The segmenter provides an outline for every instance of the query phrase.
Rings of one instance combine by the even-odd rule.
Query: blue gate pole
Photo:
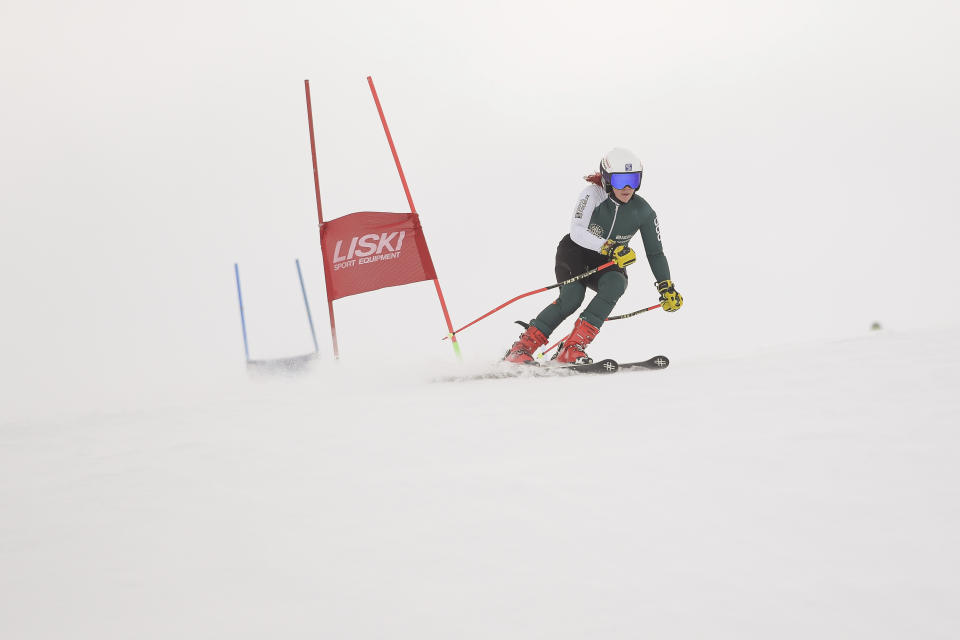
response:
[[[244,345],[246,360],[248,362],[250,361],[247,336],[245,321],[244,310],[241,289],[239,275],[238,265],[236,262],[234,266],[238,297]]]
[[[312,315],[310,309],[301,269],[298,257],[295,261],[304,301],[310,329],[315,349],[315,353],[319,352],[318,344],[312,319]]]

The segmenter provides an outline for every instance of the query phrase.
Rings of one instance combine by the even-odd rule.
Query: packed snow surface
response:
[[[958,454],[960,165],[960,2],[910,3],[837,0],[557,3],[523,2],[210,2],[0,2],[0,640],[334,639],[489,640],[960,638]],[[640,195],[653,206],[683,310],[606,323],[589,353],[628,361],[666,354],[670,369],[592,377],[436,382],[489,367],[556,293],[527,296],[461,334],[464,362],[454,361],[434,282],[389,288],[333,301],[341,361],[333,362],[318,224],[358,211],[418,212],[451,320],[459,328],[507,299],[555,283],[554,258],[585,181],[610,147],[628,147],[644,162]],[[245,368],[235,272],[241,277],[250,357],[260,360],[314,352],[302,295],[309,294],[321,359],[301,375],[249,375]],[[615,310],[625,314],[657,303],[654,277],[641,257]],[[366,77],[375,83],[396,156],[387,141]],[[305,79],[311,80],[315,163],[307,124]]]
[[[437,375],[481,368],[475,363],[440,368],[391,364],[370,368],[324,360],[298,376],[236,377],[212,393],[123,410],[89,410],[20,418],[0,424],[0,638],[446,638],[956,638],[960,632],[960,472],[957,429],[960,339],[954,330],[869,333],[730,356],[675,357],[669,370],[597,376],[437,383]]]

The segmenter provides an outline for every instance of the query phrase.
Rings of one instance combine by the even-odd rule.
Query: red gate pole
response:
[[[304,80],[305,87],[309,134],[314,178],[316,199],[318,212],[319,228],[321,232],[324,224],[318,174],[314,129],[309,80]],[[321,238],[321,253],[324,266],[324,273],[333,348],[334,358],[339,360],[339,352],[336,332],[333,302],[330,297],[332,286],[330,275],[327,271],[326,266],[327,262],[323,243]]]
[[[397,168],[410,209],[412,213],[417,213],[408,186],[395,146],[386,121],[380,101],[371,76],[367,76],[367,80],[371,91]],[[433,280],[448,329],[448,336],[451,340],[456,356],[461,357],[459,346],[453,327],[439,282],[438,277]]]

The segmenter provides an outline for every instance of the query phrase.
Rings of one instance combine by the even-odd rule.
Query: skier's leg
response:
[[[627,286],[627,278],[620,272],[609,272],[601,275],[598,281],[597,292],[580,317],[595,327],[599,329],[610,314],[618,301],[625,291]]]
[[[597,294],[577,320],[573,332],[564,342],[562,348],[555,358],[560,363],[588,363],[593,361],[586,353],[584,349],[591,343],[598,333],[601,326],[625,291],[627,280],[624,274],[617,272],[610,272],[600,276],[597,282]]]
[[[581,280],[560,287],[559,298],[549,305],[535,318],[531,321],[529,327],[511,347],[504,359],[515,363],[533,363],[533,351],[547,343],[547,338],[561,322],[578,310],[585,297],[587,284]],[[575,244],[567,234],[558,245],[555,263],[555,274],[558,282],[562,282],[593,267],[587,266],[583,258],[591,253]]]
[[[586,291],[586,285],[578,281],[560,287],[560,293],[557,299],[541,311],[539,315],[531,321],[531,325],[536,326],[545,336],[549,336],[564,320],[575,312],[583,302]]]
[[[547,338],[534,326],[530,324],[519,338],[509,349],[504,357],[506,361],[519,364],[535,364],[533,355],[537,348],[547,345]]]
[[[565,338],[556,357],[557,362],[567,364],[579,363],[586,364],[592,362],[592,359],[586,354],[585,349],[596,336],[599,330],[581,317],[576,320],[573,331],[569,337]]]

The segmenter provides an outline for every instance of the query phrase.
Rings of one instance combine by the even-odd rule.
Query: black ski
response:
[[[556,377],[581,373],[612,373],[617,371],[617,363],[609,359],[590,364],[568,365],[511,364],[507,363],[498,363],[494,369],[478,373],[445,377],[434,380],[438,382],[451,382],[473,380],[515,378]]]
[[[555,365],[544,365],[543,368],[549,370],[569,371],[575,373],[588,373],[605,374],[614,373],[618,371],[620,365],[614,359],[604,359],[593,363],[585,364]]]
[[[544,366],[548,369],[554,368],[562,370],[568,370],[577,373],[596,373],[605,374],[627,369],[639,369],[656,370],[663,369],[669,366],[669,359],[665,356],[659,355],[644,361],[640,361],[625,363],[619,363],[612,359],[606,359],[589,364],[560,366],[556,367]]]
[[[441,382],[449,382],[471,380],[512,378],[521,377],[549,377],[578,374],[608,374],[627,369],[641,369],[656,370],[666,368],[669,364],[669,359],[665,356],[659,355],[647,360],[627,363],[619,363],[612,359],[606,359],[588,364],[558,365],[554,364],[536,365],[525,365],[500,363],[495,370],[471,375],[444,377],[435,380]]]
[[[666,356],[659,355],[647,360],[627,363],[619,363],[619,369],[643,369],[656,370],[663,369],[669,366],[670,362]]]

